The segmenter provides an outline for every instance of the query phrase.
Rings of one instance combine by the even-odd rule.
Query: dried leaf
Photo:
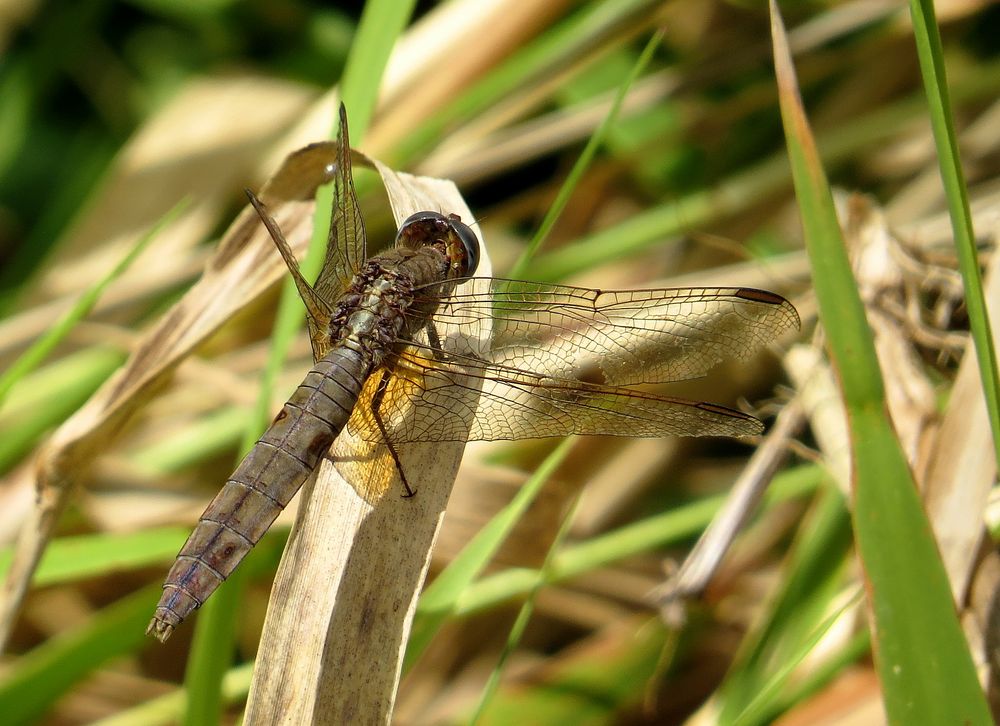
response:
[[[983,518],[990,492],[997,476],[997,464],[992,453],[991,434],[977,362],[972,350],[968,350],[962,360],[947,409],[931,454],[924,490],[926,505],[956,601],[962,605],[979,558],[979,549],[986,532]],[[985,295],[991,315],[994,338],[1000,338],[997,328],[1000,316],[1000,256],[994,253],[986,278]]]
[[[399,448],[401,463],[418,495],[405,499],[392,462],[383,447],[355,439],[345,430],[334,444],[331,459],[324,460],[315,479],[306,484],[298,515],[274,583],[246,713],[246,723],[351,723],[363,713],[369,722],[388,721],[397,689],[402,657],[418,595],[430,562],[431,552],[465,447],[462,443],[416,444]],[[471,223],[472,216],[452,182],[394,172],[375,160],[371,162],[384,182],[397,224],[415,211],[430,210],[457,214]],[[481,250],[480,275],[491,274],[485,250]],[[386,473],[393,479],[386,490],[381,479]],[[365,479],[378,481],[379,487],[369,487]]]
[[[0,609],[0,648],[7,638],[37,563],[73,486],[83,481],[94,458],[105,449],[130,418],[168,378],[179,363],[226,320],[277,281],[285,270],[267,234],[249,206],[231,225],[199,281],[163,317],[156,326],[145,335],[126,364],[99,389],[90,400],[55,432],[38,455],[36,470],[37,499],[30,516],[21,528],[11,568],[4,584]],[[313,203],[310,198],[318,185],[328,180],[332,144],[320,144],[292,154],[265,187],[261,195],[283,227],[292,246],[303,247],[311,233]]]

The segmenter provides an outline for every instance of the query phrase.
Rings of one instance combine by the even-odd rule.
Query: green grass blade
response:
[[[52,703],[74,685],[109,659],[137,651],[143,643],[145,623],[159,595],[159,586],[150,586],[120,600],[95,614],[92,620],[79,629],[56,636],[19,659],[17,666],[0,685],[0,713],[5,724],[34,723],[50,707]]]
[[[489,112],[490,108],[525,86],[530,86],[540,78],[566,68],[593,54],[595,49],[604,45],[624,28],[641,24],[659,4],[658,0],[619,0],[613,3],[603,2],[580,3],[576,12],[531,40],[453,101],[445,105],[430,119],[401,142],[386,160],[397,166],[405,166],[441,141],[452,126]]]
[[[0,79],[0,157],[0,179],[8,173],[28,135],[28,129],[31,122],[31,112],[37,90],[30,64],[21,59],[13,62],[8,58],[4,74]]]
[[[780,591],[763,620],[745,640],[720,692],[721,707],[719,723],[747,722],[749,709],[775,716],[774,703],[782,691],[781,687],[792,672],[791,668],[775,673],[775,664],[798,664],[807,653],[806,645],[815,642],[813,635],[817,630],[824,631],[831,604],[843,588],[844,571],[852,552],[852,536],[846,503],[838,490],[828,483],[797,535]]]
[[[561,442],[546,458],[508,504],[490,520],[424,591],[420,598],[407,647],[403,668],[404,673],[417,661],[441,626],[454,611],[459,600],[494,555],[555,470],[572,449],[573,439],[569,438]]]
[[[178,430],[165,433],[161,438],[131,452],[128,457],[129,465],[148,476],[158,476],[179,471],[187,467],[238,448],[245,437],[248,417],[252,413],[247,407],[231,406],[220,410],[210,412]]]
[[[50,184],[47,194],[47,202],[30,225],[30,229],[20,245],[14,246],[14,254],[0,266],[0,316],[10,315],[19,304],[23,307],[22,298],[50,255],[58,255],[65,232],[101,183],[117,150],[117,143],[90,129],[73,136],[59,144],[60,165],[57,184]],[[17,173],[8,170],[8,178],[17,178]],[[0,174],[0,191],[3,187],[4,179]]]
[[[103,533],[62,537],[53,540],[46,549],[33,579],[35,585],[41,587],[62,584],[117,572],[131,571],[159,564],[170,564],[190,533],[189,527],[158,527],[130,533]],[[272,561],[276,560],[286,536],[285,530],[274,528],[258,544],[255,550],[265,552]],[[5,577],[13,559],[13,545],[0,549],[0,577]],[[267,569],[268,563],[247,559],[241,567],[256,576]]]
[[[801,703],[827,685],[848,666],[868,658],[871,650],[871,638],[868,630],[860,630],[851,637],[844,646],[832,654],[814,670],[803,678],[790,685],[777,701],[774,710],[774,715],[767,723],[771,723],[777,715],[788,710],[795,704]]]
[[[235,635],[235,617],[245,580],[245,568],[239,568],[209,599],[199,616],[185,679],[188,690],[188,700],[184,721],[187,726],[198,726],[217,723],[222,703],[222,680],[231,660]],[[357,143],[363,136],[375,104],[383,72],[396,39],[408,22],[414,4],[413,0],[373,0],[366,4],[350,51],[342,80],[342,99],[350,107],[352,143]],[[243,451],[248,451],[269,421],[273,388],[292,341],[303,323],[302,306],[293,282],[288,279],[283,287],[267,362],[263,375],[255,413],[247,427]],[[318,273],[325,250],[332,209],[332,187],[318,191],[313,233],[302,267],[303,274],[309,279]]]
[[[795,667],[809,655],[830,629],[846,611],[857,603],[859,595],[851,599],[817,626],[800,645],[797,651],[789,654],[781,660],[778,668],[771,678],[762,683],[756,694],[740,715],[732,723],[736,726],[748,726],[752,724],[768,724],[774,722],[773,704],[779,692],[790,679]]]
[[[189,200],[182,200],[162,217],[150,230],[139,239],[117,265],[93,286],[82,294],[72,308],[63,316],[18,358],[9,368],[0,375],[0,406],[15,384],[45,360],[51,352],[92,309],[110,284],[124,273],[155,237],[175,220],[188,205]]]
[[[145,702],[135,707],[112,716],[92,723],[91,726],[166,726],[176,723],[187,707],[187,694],[182,688],[173,692]],[[224,704],[233,704],[245,699],[249,691],[252,676],[253,662],[235,667],[228,671],[222,681],[222,695]]]
[[[619,87],[608,113],[591,136],[586,146],[577,159],[535,234],[524,249],[521,255],[510,271],[510,277],[519,278],[526,275],[531,261],[564,210],[576,188],[608,133],[616,121],[623,103],[631,86],[647,66],[655,51],[662,41],[665,31],[660,30],[653,34],[631,70]]]
[[[239,610],[239,601],[243,596],[246,574],[241,566],[212,595],[198,613],[184,677],[184,686],[187,695],[182,723],[192,726],[203,724],[207,726],[219,723],[223,705],[222,682],[227,670],[232,666],[237,619],[235,615]]]
[[[985,302],[966,184],[962,170],[957,138],[954,128],[942,47],[932,0],[910,0],[910,7],[914,33],[931,120],[942,180],[946,194],[965,291],[965,301],[992,430],[996,460],[1000,462],[1000,388],[997,359]]]
[[[700,500],[628,525],[569,547],[557,554],[548,576],[548,582],[559,582],[634,555],[677,544],[696,536],[706,527],[725,502],[725,495]],[[456,606],[456,615],[468,615],[530,592],[543,576],[537,569],[514,568],[483,578],[463,592]],[[810,495],[817,489],[824,475],[823,470],[814,464],[783,472],[775,477],[765,496],[763,506],[767,508],[781,502]]]
[[[470,720],[470,724],[477,724],[496,692],[507,661],[520,643],[526,628],[534,611],[534,605],[540,590],[549,577],[555,555],[559,552],[570,530],[570,526],[574,520],[580,499],[580,490],[573,499],[551,544],[539,572],[539,578],[522,605],[508,635],[507,641],[480,697],[479,702]]]
[[[778,154],[752,165],[708,189],[695,191],[675,200],[643,210],[620,223],[587,235],[570,245],[540,254],[532,265],[532,279],[543,281],[558,281],[628,255],[647,250],[687,231],[736,214],[787,188],[791,178],[785,154]],[[849,120],[826,132],[820,145],[824,161],[830,164],[850,163],[863,151],[898,136],[901,129],[926,113],[926,103],[923,97],[913,96],[885,106],[853,120]],[[1000,89],[1000,63],[985,66],[954,89],[955,98],[967,100],[993,98]]]
[[[80,407],[125,360],[124,352],[108,348],[94,347],[75,352],[31,373],[11,393],[0,413],[0,473],[7,471],[19,461],[47,431],[63,421]]]
[[[889,720],[894,723],[987,724],[992,721],[955,611],[947,578],[906,461],[887,414],[882,381],[872,339],[845,250],[826,177],[802,105],[786,39],[775,1],[771,0],[772,32],[781,112],[820,313],[847,408],[854,467],[853,487],[855,536],[865,570],[873,619],[875,654]]]
[[[592,726],[632,722],[635,718],[636,709],[648,693],[649,683],[661,666],[664,651],[671,646],[671,636],[660,622],[654,621],[638,624],[634,620],[624,625],[634,627],[623,634],[624,627],[597,648],[578,656],[569,656],[547,669],[543,677],[526,688],[502,689],[483,714],[481,724],[504,726],[512,724],[572,724],[576,726]]]
[[[33,578],[33,583],[37,588],[74,581],[114,572],[131,570],[171,561],[189,534],[189,528],[173,527],[165,527],[121,534],[109,533],[64,537],[53,540],[46,549]],[[13,560],[13,546],[0,550],[0,577],[4,578]]]
[[[355,147],[360,147],[371,119],[381,85],[382,77],[395,43],[409,21],[414,5],[414,0],[372,0],[366,3],[350,49],[340,84],[340,99],[347,109],[351,144]],[[317,191],[313,231],[305,256],[301,262],[302,274],[309,280],[314,279],[321,267],[331,222],[333,199],[333,184],[323,186]],[[283,290],[276,328],[288,324],[292,313],[285,308],[290,306],[294,312],[295,324],[301,324],[302,312],[290,280]],[[335,112],[329,135],[336,138],[339,116]]]
[[[359,146],[371,121],[381,85],[383,74],[394,46],[408,23],[415,5],[415,0],[369,0],[365,4],[348,56],[340,87],[341,99],[348,109],[352,142],[354,146]]]

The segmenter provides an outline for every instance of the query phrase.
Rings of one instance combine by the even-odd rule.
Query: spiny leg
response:
[[[406,492],[405,497],[412,497],[415,493],[409,484],[405,474],[397,451],[390,438],[386,427],[379,410],[388,388],[388,384],[391,374],[387,368],[383,373],[371,402],[371,408],[374,419],[382,435],[385,444],[394,462]]]
[[[440,334],[432,321],[428,321],[423,329],[428,341],[428,348],[433,359],[437,362],[443,364],[452,364],[464,368],[481,364],[484,368],[490,365],[488,361],[471,352],[467,352],[463,354],[457,354],[446,351],[442,344]]]
[[[446,355],[442,348],[441,343],[440,336],[432,321],[428,321],[424,328],[428,341],[432,355],[437,362],[442,362],[446,359]]]

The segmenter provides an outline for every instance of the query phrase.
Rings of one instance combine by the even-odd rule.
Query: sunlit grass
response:
[[[720,505],[750,447],[715,442],[622,451],[602,442],[576,442],[569,456],[547,443],[470,450],[475,474],[456,491],[414,630],[399,697],[400,719],[422,723],[453,688],[485,685],[521,603],[538,596],[482,714],[482,723],[611,721],[643,712],[656,722],[679,723],[701,708],[723,723],[767,723],[798,708],[853,667],[879,672],[882,702],[894,719],[908,701],[945,720],[976,700],[976,685],[953,686],[969,648],[947,620],[951,592],[932,564],[934,545],[880,402],[878,365],[851,342],[869,337],[848,270],[826,247],[786,276],[734,267],[762,251],[800,254],[797,220],[825,223],[835,245],[830,211],[809,204],[789,160],[766,38],[768,17],[757,5],[590,1],[560,11],[512,4],[490,27],[426,34],[409,64],[429,63],[420,79],[380,96],[380,81],[396,35],[434,16],[411,16],[406,3],[369,3],[358,18],[293,3],[135,3],[28,17],[26,33],[10,26],[9,60],[0,71],[0,310],[0,470],[6,473],[0,570],[10,567],[12,535],[33,500],[32,476],[39,447],[114,373],[134,343],[204,265],[176,272],[207,248],[281,156],[275,141],[306,114],[306,106],[279,123],[262,111],[308,89],[317,96],[340,85],[357,147],[372,139],[388,162],[460,177],[495,143],[516,150],[507,166],[476,170],[463,192],[483,226],[497,274],[616,287],[671,284],[671,277],[768,287],[803,302],[805,343],[812,331],[811,296],[816,293],[855,432],[857,481],[853,502],[839,495],[819,464],[794,461],[779,475],[755,522],[682,632],[659,625],[649,592],[662,581],[661,560],[681,556]],[[242,585],[221,593],[164,649],[142,636],[158,587],[198,510],[274,411],[278,371],[308,365],[303,355],[287,361],[303,317],[290,284],[221,329],[98,452],[80,452],[80,476],[9,645],[0,692],[0,710],[11,723],[107,719],[105,723],[215,723],[220,707],[233,719],[243,708],[269,578],[287,528],[268,539]],[[982,34],[989,12],[968,6],[942,22],[918,13],[911,31],[898,10],[832,24],[830,8],[785,8],[817,156],[834,185],[865,191],[889,206],[941,158],[958,238],[973,228],[967,197],[984,198],[996,177],[996,154],[983,144],[968,146],[967,178],[958,166],[955,119],[975,119],[1000,90],[996,43]],[[112,234],[165,196],[217,172],[221,180],[210,202],[196,208],[197,240],[153,239],[154,264],[113,271],[128,247]],[[206,110],[169,104],[204,75],[259,85],[260,110],[209,134],[193,152],[169,136],[169,127]],[[765,401],[783,379],[774,364],[728,368],[676,394],[724,403]],[[127,163],[176,168],[178,187],[116,189],[115,155],[130,138],[159,135],[178,152]],[[966,233],[960,256],[970,291],[966,308],[987,382],[996,378],[976,287],[978,251]],[[919,225],[945,209],[944,195],[929,195],[892,222]],[[545,560],[567,503],[589,482],[564,543]],[[113,699],[88,684],[106,674],[132,677],[137,687]],[[329,197],[320,195],[314,244],[325,244]],[[943,365],[931,376],[945,400],[955,366]],[[442,718],[468,719],[477,700],[465,697]],[[514,267],[532,236],[546,239],[538,255]],[[930,99],[939,153],[931,157],[925,99]],[[229,154],[212,169],[196,163],[205,150]],[[915,679],[886,683],[897,659]],[[554,141],[531,124],[539,119],[566,133]],[[493,481],[528,480],[516,498]],[[614,103],[611,113],[586,115],[591,100]],[[628,68],[643,68],[620,107]],[[869,643],[865,611],[873,611],[881,626]],[[430,107],[420,102],[438,86],[450,91]],[[82,297],[80,310],[65,327],[56,323]],[[329,137],[333,126],[316,124],[309,138]],[[151,232],[136,221],[129,242]]]

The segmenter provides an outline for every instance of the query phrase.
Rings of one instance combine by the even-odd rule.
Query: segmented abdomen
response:
[[[346,423],[359,395],[362,383],[369,373],[361,356],[353,347],[341,346],[333,350],[314,366],[274,420],[205,511],[180,552],[165,581],[163,593],[147,631],[162,641],[223,582],[261,537],[316,467]]]

